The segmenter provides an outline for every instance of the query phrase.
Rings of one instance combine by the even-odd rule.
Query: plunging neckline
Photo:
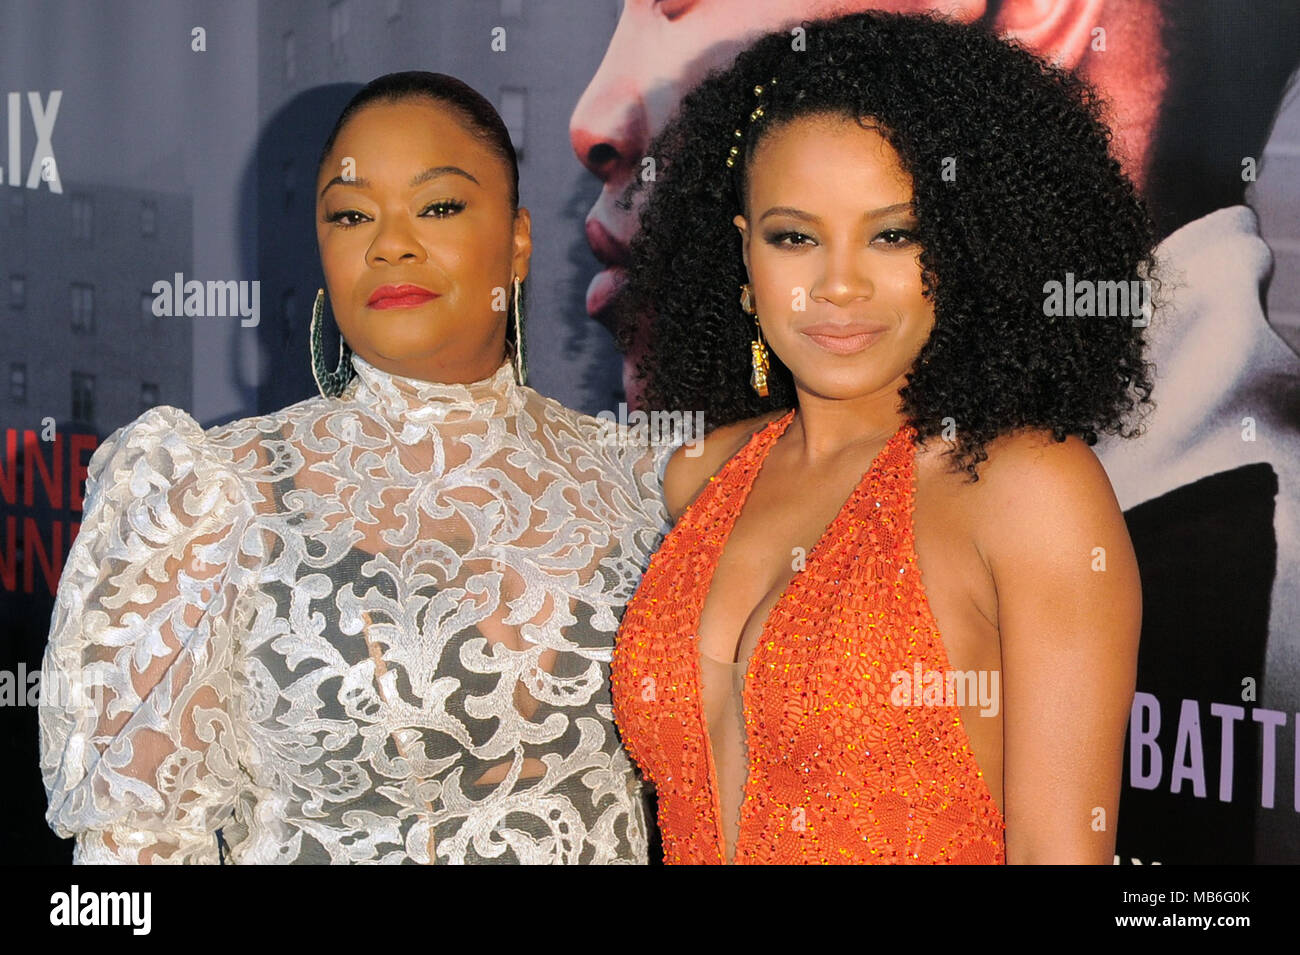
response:
[[[737,495],[721,540],[717,545],[702,591],[691,630],[695,644],[692,656],[698,714],[704,727],[702,747],[709,775],[715,831],[723,864],[733,865],[740,841],[739,822],[736,841],[729,858],[724,834],[720,792],[712,740],[703,698],[704,688],[703,662],[698,627],[718,566],[752,489],[772,448],[793,421],[795,408],[755,433],[742,449],[733,456],[715,478],[719,484],[729,469],[736,466],[756,442],[760,443],[759,456]],[[737,813],[742,819],[752,773],[750,758],[750,699],[754,666],[762,654],[773,619],[833,538],[834,533],[853,509],[869,481],[876,473],[895,443],[909,426],[905,420],[885,441],[806,556],[802,566],[788,581],[766,615],[759,636],[747,660],[727,664],[712,656],[708,659],[724,666],[743,667],[740,698],[743,727],[742,741],[745,767]],[[693,502],[681,519],[683,523],[694,506]],[[744,638],[743,627],[737,650]]]

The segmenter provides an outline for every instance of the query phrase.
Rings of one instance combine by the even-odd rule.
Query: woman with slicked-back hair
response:
[[[604,422],[566,409],[526,386],[523,290],[531,249],[529,214],[518,203],[518,163],[505,126],[489,102],[458,79],[411,71],[380,77],[354,96],[325,144],[316,180],[317,235],[326,282],[313,314],[312,362],[321,395],[269,414],[204,430],[179,408],[155,407],[109,437],[90,462],[85,519],[60,582],[43,673],[49,693],[41,710],[42,764],[54,831],[77,840],[76,861],[160,863],[637,863],[646,861],[647,837],[640,788],[611,721],[607,668],[618,618],[664,526],[661,481],[667,447],[612,441]],[[323,354],[327,301],[345,342],[337,364]]]

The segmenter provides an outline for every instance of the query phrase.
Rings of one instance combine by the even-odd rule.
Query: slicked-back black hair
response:
[[[367,106],[377,102],[391,103],[416,98],[425,98],[448,107],[460,116],[470,133],[476,137],[506,164],[510,191],[510,208],[518,209],[518,158],[507,128],[496,109],[486,98],[462,81],[446,74],[422,71],[403,71],[380,76],[359,90],[342,111],[323,147],[318,164],[318,171],[323,166],[341,131],[351,117]]]

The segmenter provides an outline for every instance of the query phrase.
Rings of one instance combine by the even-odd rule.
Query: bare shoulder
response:
[[[987,446],[988,458],[979,468],[978,490],[970,496],[975,528],[986,556],[1009,549],[1042,555],[1054,545],[1072,547],[1091,539],[1110,538],[1124,528],[1123,516],[1109,478],[1092,448],[1075,435],[1058,442],[1048,430],[1025,429],[997,438]]]
[[[979,467],[980,483],[991,496],[1003,500],[1018,500],[1024,503],[1059,501],[1063,494],[1076,501],[1089,498],[1115,499],[1109,479],[1096,454],[1086,442],[1073,434],[1058,442],[1049,431],[1042,429],[1022,429],[999,437],[987,445],[988,460]]]
[[[664,483],[665,500],[672,520],[676,521],[717,472],[742,448],[756,432],[788,412],[781,409],[717,427],[697,443],[684,445],[675,451],[667,464]]]

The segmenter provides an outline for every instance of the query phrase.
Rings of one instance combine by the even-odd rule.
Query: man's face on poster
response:
[[[1106,0],[1004,0],[1000,3],[926,0],[871,2],[864,0],[625,0],[617,27],[602,62],[574,110],[570,125],[571,142],[579,160],[604,184],[585,221],[587,239],[602,268],[587,288],[586,305],[589,316],[611,327],[610,303],[621,281],[629,244],[638,226],[640,210],[621,201],[626,189],[640,173],[652,140],[674,114],[682,97],[712,69],[723,66],[760,35],[811,20],[871,9],[906,13],[937,12],[967,23],[989,18],[999,31],[1072,69],[1083,59]],[[640,404],[639,384],[631,377],[636,361],[646,345],[645,329],[638,329],[624,363],[624,383],[630,405]],[[1123,0],[1131,20],[1143,0]],[[1149,82],[1130,71],[1128,83]],[[1121,138],[1118,149],[1133,148]],[[1118,62],[1125,54],[1116,52],[1111,61]],[[1153,86],[1149,99],[1159,94]]]

